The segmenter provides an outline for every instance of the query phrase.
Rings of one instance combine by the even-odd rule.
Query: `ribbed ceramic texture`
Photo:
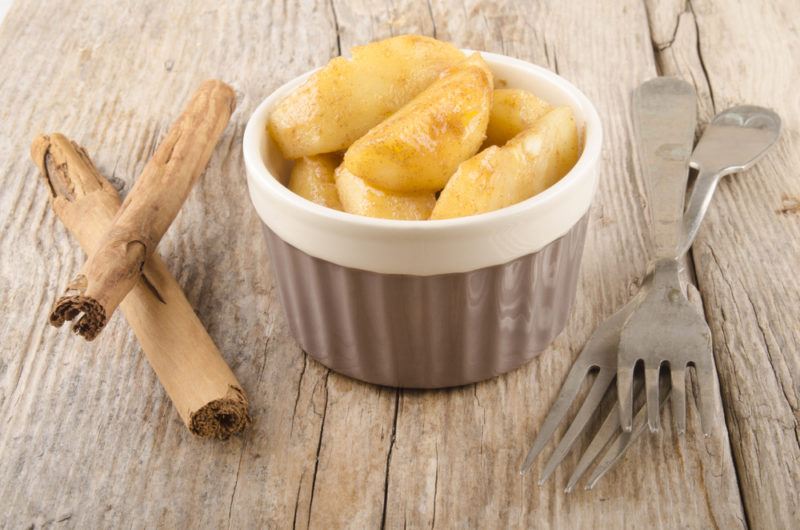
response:
[[[504,264],[464,273],[423,276],[382,274],[343,267],[311,256],[286,243],[265,226],[264,230],[282,302],[291,331],[306,352],[332,370],[371,383],[398,387],[431,388],[461,385],[490,378],[514,369],[529,361],[545,348],[563,330],[574,298],[588,219],[586,214],[567,234],[534,253]]]

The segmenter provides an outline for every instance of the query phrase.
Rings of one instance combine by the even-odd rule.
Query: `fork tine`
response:
[[[630,366],[618,367],[617,376],[617,384],[619,408],[620,413],[619,420],[623,430],[627,432],[631,430],[632,421],[633,377],[635,364]]]
[[[659,378],[660,364],[653,366],[645,366],[645,373],[646,402],[647,416],[647,422],[651,432],[656,432],[660,429],[659,406]]]
[[[620,429],[619,412],[619,407],[615,404],[610,409],[605,419],[579,461],[568,481],[565,492],[570,493],[582,476],[591,465],[604,448]],[[641,392],[641,381],[635,380],[635,391],[637,395]]]
[[[602,476],[606,474],[621,457],[634,440],[643,432],[647,422],[647,416],[648,412],[646,404],[643,403],[634,416],[631,432],[618,431],[610,443],[606,445],[607,449],[599,461],[597,466],[587,480],[587,484],[585,488],[588,490],[593,488]]]
[[[556,399],[540,429],[534,442],[526,457],[525,461],[520,469],[520,474],[526,473],[535,459],[549,441],[558,425],[569,409],[580,389],[581,384],[589,369],[586,365],[576,363],[572,366]]]
[[[609,369],[601,369],[598,373],[586,398],[567,431],[552,454],[539,479],[539,485],[543,484],[568,453],[574,442],[583,430],[598,406],[615,376],[614,371]]]
[[[684,435],[686,428],[686,412],[685,389],[685,376],[686,378],[685,367],[677,367],[671,369],[671,382],[670,399],[672,403],[672,412],[678,435]]]
[[[715,392],[716,387],[715,382],[715,373],[713,364],[704,365],[695,365],[695,373],[697,385],[699,388],[699,397],[700,401],[699,405],[702,430],[705,436],[710,436],[714,421],[716,405]]]
[[[586,487],[587,490],[592,489],[597,483],[614,465],[623,455],[632,444],[644,431],[646,423],[646,409],[649,417],[649,400],[646,405],[644,403],[636,414],[632,427],[632,431],[628,433],[624,432],[619,432],[617,437],[608,445],[608,448],[595,469],[588,479]],[[661,399],[658,405],[657,412],[664,405],[669,397],[669,388],[663,380],[661,383]]]
[[[591,465],[594,460],[597,456],[618,431],[620,427],[619,416],[619,408],[615,405],[610,410],[600,428],[581,457],[577,465],[569,479],[565,491],[567,493],[573,492],[575,486],[585,472]]]

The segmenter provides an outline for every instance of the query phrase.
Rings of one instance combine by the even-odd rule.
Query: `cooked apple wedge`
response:
[[[341,165],[336,171],[336,184],[345,212],[372,217],[402,220],[420,220],[428,218],[436,202],[435,196],[433,192],[411,193],[400,193],[384,191],[371,185],[349,171]]]
[[[423,36],[404,35],[352,48],[352,59],[339,57],[332,60],[305,83],[280,102],[270,116],[268,130],[286,158],[293,159],[316,154],[344,150],[354,141],[400,108],[435,81],[443,70],[464,60],[464,54],[451,44]]]
[[[288,188],[295,193],[317,204],[338,210],[343,210],[335,183],[334,172],[342,156],[332,154],[325,154],[301,158],[296,161],[290,175]]]
[[[441,219],[472,215],[499,209],[527,199],[551,186],[566,174],[576,163],[579,153],[578,134],[574,117],[569,107],[556,107],[534,123],[532,127],[519,134],[502,147],[492,146],[462,163],[441,193],[431,215],[430,219]]]
[[[461,63],[446,70],[438,80],[390,117],[373,128],[349,147],[344,156],[344,167],[379,188],[404,193],[425,191],[432,192],[442,189],[459,164],[476,152],[484,139],[491,107],[493,78],[484,60],[477,53]]]
[[[487,147],[491,145],[502,146],[511,139],[534,124],[539,118],[552,109],[551,105],[530,92],[520,89],[495,89],[493,95],[493,101],[487,128],[486,139],[483,146]]]

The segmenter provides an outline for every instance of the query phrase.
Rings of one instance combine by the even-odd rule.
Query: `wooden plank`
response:
[[[260,99],[284,81],[281,76],[298,74],[321,64],[336,53],[335,32],[327,3],[280,4],[258,9],[248,3],[226,3],[218,12],[212,3],[135,2],[120,7],[98,2],[55,3],[18,1],[10,12],[0,35],[3,106],[1,122],[3,156],[0,234],[2,305],[14,313],[0,323],[3,342],[0,370],[0,527],[37,527],[64,519],[77,528],[133,526],[196,527],[253,526],[254,522],[279,527],[290,526],[299,494],[307,504],[322,420],[312,411],[323,408],[325,371],[316,365],[306,368],[303,356],[288,335],[276,298],[257,217],[249,206],[240,151],[244,123]],[[255,424],[247,436],[219,444],[193,437],[180,422],[120,316],[114,318],[100,338],[90,344],[47,326],[44,318],[54,296],[84,260],[48,208],[47,197],[27,156],[28,144],[37,132],[59,130],[83,142],[104,173],[131,183],[194,87],[208,76],[221,76],[239,90],[239,107],[209,167],[159,249],[250,396]],[[56,19],[71,31],[52,31]]]
[[[781,115],[784,125],[783,137],[774,150],[751,171],[725,179],[721,184],[693,250],[697,278],[711,326],[728,428],[748,523],[754,528],[795,528],[800,520],[800,397],[800,330],[797,323],[800,286],[796,272],[800,251],[797,243],[800,232],[798,201],[800,188],[795,172],[800,162],[800,102],[796,96],[797,70],[793,66],[800,51],[800,37],[789,22],[800,19],[800,4],[791,1],[738,3],[735,8],[696,0],[650,10],[653,35],[661,39],[657,46],[664,72],[683,76],[699,85],[705,118],[736,104],[749,103],[771,107]]]
[[[514,2],[334,1],[277,2],[259,7],[247,2],[138,2],[112,8],[101,1],[62,3],[17,0],[0,32],[0,93],[5,104],[0,111],[0,154],[5,162],[0,174],[0,302],[9,315],[0,322],[0,498],[0,524],[16,528],[62,521],[74,526],[349,527],[451,526],[632,527],[646,521],[655,526],[742,527],[743,516],[725,430],[703,439],[692,407],[689,433],[677,448],[671,431],[642,440],[594,492],[566,496],[560,491],[578,456],[572,453],[554,479],[539,489],[535,474],[520,478],[516,471],[570,364],[597,323],[619,307],[636,289],[647,260],[641,186],[630,154],[629,90],[655,73],[644,6],[631,0],[613,9],[555,2],[531,5]],[[462,46],[501,52],[551,66],[580,86],[597,103],[607,128],[601,186],[592,217],[576,308],[567,330],[536,363],[493,381],[451,390],[420,392],[380,389],[333,374],[301,353],[288,333],[276,296],[257,217],[248,204],[240,146],[244,124],[257,103],[280,84],[356,44],[406,31],[433,34]],[[252,400],[253,429],[225,444],[195,439],[183,428],[119,315],[93,344],[47,327],[44,316],[54,297],[84,259],[48,210],[46,196],[27,157],[28,141],[39,131],[60,130],[86,144],[102,171],[130,185],[193,87],[208,76],[220,76],[239,90],[240,104],[210,166],[159,248]],[[52,32],[53,17],[71,31]],[[44,35],[48,49],[58,53],[41,54]]]

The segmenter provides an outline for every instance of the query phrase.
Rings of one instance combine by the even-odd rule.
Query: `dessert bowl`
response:
[[[596,190],[603,130],[595,107],[577,88],[550,70],[499,54],[480,52],[495,76],[495,85],[529,90],[553,105],[571,106],[582,138],[581,155],[571,171],[547,190],[515,205],[479,215],[442,220],[406,221],[363,217],[327,208],[296,195],[285,186],[291,167],[267,133],[266,124],[275,105],[312,75],[311,71],[284,84],[262,102],[248,121],[242,145],[251,200],[261,220],[279,293],[292,334],[308,354],[332,370],[369,383],[412,388],[434,388],[461,385],[487,379],[522,366],[547,347],[564,328],[575,293],[588,220],[588,211]]]

